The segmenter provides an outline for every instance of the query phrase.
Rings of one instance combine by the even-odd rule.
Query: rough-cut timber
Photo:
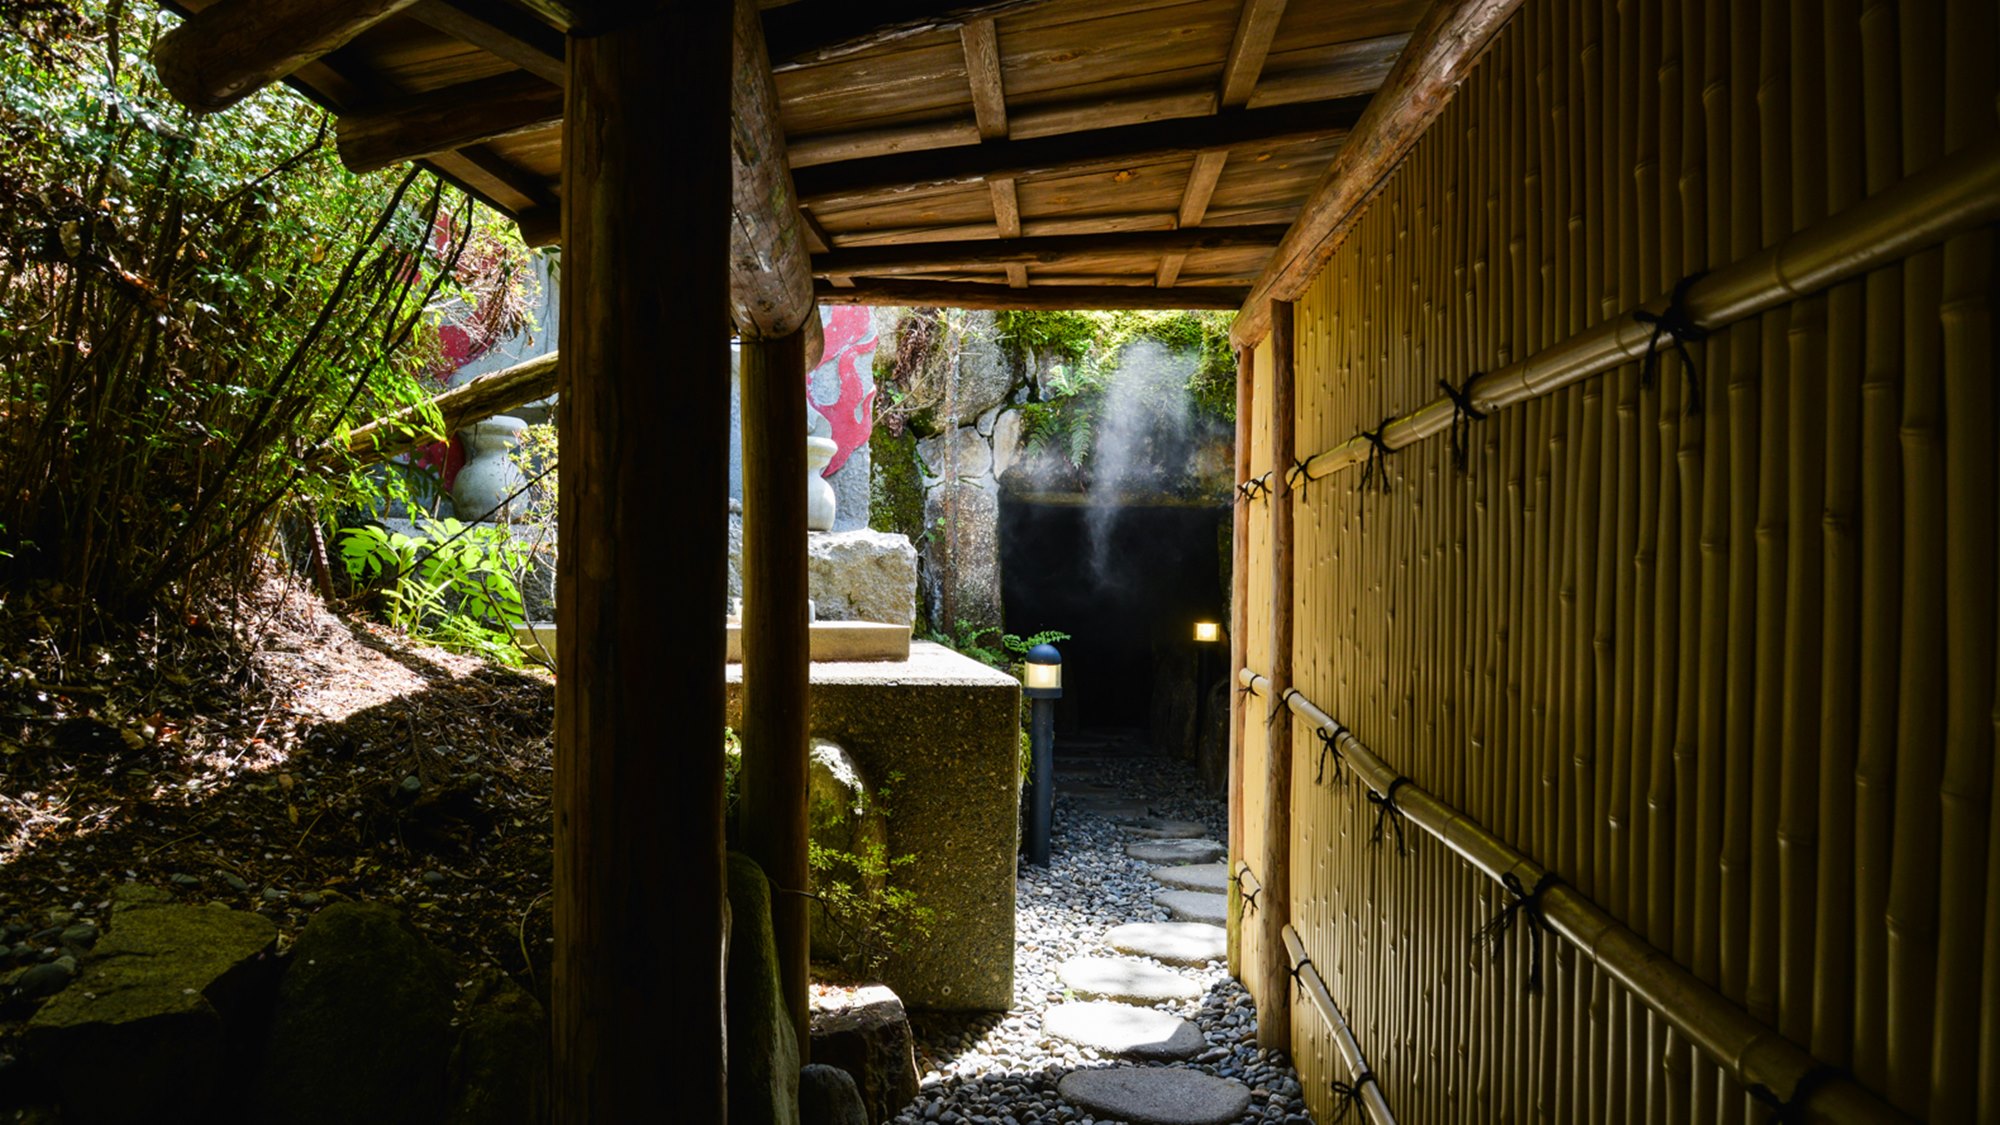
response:
[[[983,180],[989,177],[1037,175],[1115,165],[1130,160],[1188,154],[1203,150],[1295,143],[1344,136],[1362,118],[1369,99],[1356,97],[1251,110],[1241,110],[1200,118],[1147,122],[1023,140],[993,141],[981,145],[930,152],[909,152],[800,169],[796,178],[801,197],[816,205],[843,204],[882,194],[895,194]]]
[[[731,312],[739,331],[750,336],[778,337],[796,332],[813,314],[811,268],[777,114],[777,105],[755,0],[736,0],[734,39],[730,152],[733,175],[734,220],[730,227],[731,273]]]
[[[802,890],[808,885],[808,645],[805,462],[806,412],[801,390],[806,374],[801,332],[778,337],[746,340],[742,348],[741,385],[744,498],[743,710],[740,725],[739,827],[743,848],[779,889],[771,905],[784,1000],[803,1051],[809,1044],[808,1005],[809,914]]]
[[[1314,189],[1294,225],[1251,289],[1231,332],[1239,343],[1255,343],[1269,330],[1272,300],[1296,300],[1332,253],[1366,201],[1443,108],[1493,36],[1519,6],[1522,0],[1436,0],[1409,40],[1384,86],[1378,91]]]
[[[543,79],[559,85],[567,82],[564,37],[546,24],[502,0],[418,0],[409,10],[410,16],[465,43],[484,49]]]
[[[898,306],[931,306],[979,309],[1224,309],[1237,307],[1246,291],[1231,287],[1186,287],[1164,290],[1138,286],[1091,285],[1087,286],[1050,285],[1015,288],[1002,284],[917,281],[882,281],[857,278],[849,289],[816,283],[815,293],[820,303]]]
[[[1237,492],[1232,511],[1230,590],[1230,676],[1247,664],[1248,616],[1249,503],[1242,490],[1249,478],[1251,461],[1253,393],[1255,371],[1254,348],[1238,347],[1234,451]],[[1243,693],[1231,689],[1228,694],[1230,705],[1228,764],[1228,862],[1232,876],[1247,857],[1243,829],[1244,798],[1243,743],[1246,733],[1247,699]],[[1228,956],[1231,972],[1241,976],[1240,949],[1241,899],[1232,886],[1228,918]]]
[[[655,5],[606,34],[571,39],[564,164],[565,248],[562,276],[561,534],[556,758],[552,1104],[557,1125],[662,1120],[718,1125],[725,1121],[723,762],[729,365],[727,345],[731,12],[718,4]],[[661,1051],[657,1031],[668,1013],[678,1029],[671,1050]],[[661,340],[674,341],[672,374],[661,370]]]
[[[351,430],[346,440],[321,447],[314,456],[314,461],[333,461],[344,451],[348,456],[347,464],[369,464],[390,458],[427,443],[444,440],[464,425],[527,405],[554,394],[558,386],[559,353],[552,352],[503,369],[482,374],[444,392],[420,406],[411,406]]]
[[[1284,695],[1291,685],[1293,646],[1294,513],[1289,468],[1296,455],[1294,312],[1291,302],[1276,302],[1271,311],[1270,437],[1271,603],[1268,607],[1272,694],[1266,701],[1268,746],[1264,792],[1269,803],[1258,867],[1266,889],[1257,917],[1260,928],[1255,975],[1260,982],[1258,1042],[1269,1051],[1291,1050],[1289,967],[1282,933],[1290,919],[1290,896],[1293,731]]]
[[[180,103],[203,113],[219,110],[351,41],[355,36],[410,5],[414,0],[222,0],[194,14],[160,38],[151,55],[161,82]]]
[[[563,119],[564,90],[533,74],[517,72],[481,79],[400,100],[380,113],[342,115],[336,126],[337,145],[343,163],[351,172],[365,172],[554,125]]]
[[[941,271],[995,266],[1015,262],[1032,265],[1059,264],[1072,258],[1112,254],[1152,255],[1161,253],[1275,245],[1286,229],[1279,224],[1253,226],[1094,234],[1056,235],[1001,240],[979,239],[836,249],[813,257],[815,274],[872,275]]]
[[[932,32],[958,29],[974,19],[990,20],[1044,6],[1053,0],[991,0],[941,9],[928,0],[867,0],[860,2],[829,0],[804,0],[771,8],[762,18],[772,60],[779,70],[840,58]]]

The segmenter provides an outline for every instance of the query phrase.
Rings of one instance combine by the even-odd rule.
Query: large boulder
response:
[[[450,1065],[452,1107],[446,1125],[538,1125],[548,1119],[549,1027],[539,1002],[502,974],[488,971],[473,981],[464,992],[466,1017]]]
[[[905,625],[914,623],[917,576],[917,553],[905,535],[861,529],[809,535],[807,539],[807,566],[810,596],[819,619],[876,622]]]
[[[726,971],[726,1000],[728,1118],[730,1125],[798,1125],[799,1047],[782,990],[776,944],[771,922],[770,886],[756,862],[739,853],[728,854],[728,894],[731,922]]]
[[[46,1002],[30,1020],[26,1033],[26,1052],[61,1093],[67,1122],[107,1123],[226,1119],[224,1087],[241,1052],[257,1033],[276,973],[274,924],[259,915],[227,909],[164,904],[164,893],[122,892],[107,932],[81,964],[78,980]]]
[[[280,987],[258,1098],[261,1108],[257,1120],[272,1125],[335,1125],[364,1121],[377,1125],[437,1125],[449,1109],[447,1076],[454,1043],[455,965],[391,908],[377,904],[340,903],[320,911],[299,937]]]
[[[918,454],[922,462],[926,487],[935,487],[941,482],[982,480],[992,474],[994,463],[993,448],[989,438],[980,434],[975,426],[961,426],[918,441]]]
[[[916,1098],[919,1086],[913,1051],[913,1038],[906,1010],[897,994],[885,986],[872,985],[847,993],[835,993],[816,1000],[811,1019],[811,1056],[816,1062],[836,1067],[850,1075],[858,1088],[869,1125],[883,1125]]]
[[[802,1125],[870,1125],[859,1091],[852,1077],[845,1071],[825,1064],[809,1064],[800,1071],[800,1116]]]
[[[925,548],[930,616],[942,631],[954,633],[960,620],[980,626],[998,626],[1002,620],[1002,596],[999,539],[999,500],[997,486],[989,477],[980,482],[964,481],[940,484],[926,493],[924,519],[933,532]]]

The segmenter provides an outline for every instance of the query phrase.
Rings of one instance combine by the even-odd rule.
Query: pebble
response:
[[[427,870],[422,874],[421,878],[424,883],[431,886],[437,886],[445,883],[445,877],[442,873],[435,870]]]
[[[919,1014],[915,1021],[921,1077],[919,1097],[888,1120],[898,1125],[927,1123],[981,1125],[1106,1125],[1106,1119],[1060,1098],[1055,1085],[1067,1072],[1111,1062],[1113,1057],[1043,1033],[1043,1013],[1076,997],[1069,995],[1057,971],[1066,960],[1115,955],[1107,935],[1127,923],[1169,921],[1167,910],[1153,901],[1161,886],[1150,874],[1154,864],[1125,855],[1125,846],[1142,838],[1092,805],[1111,804],[1101,792],[1076,800],[1058,786],[1050,867],[1019,867],[1014,1007],[1007,1013],[964,1016]],[[1255,1011],[1246,992],[1218,962],[1172,968],[1200,986],[1196,998],[1159,1003],[1148,1008],[1191,1022],[1203,1038],[1200,1053],[1175,1068],[1246,1081],[1268,1091],[1232,1125],[1272,1125],[1307,1112],[1289,1061],[1267,1057],[1257,1048]],[[1210,840],[1226,838],[1226,815],[1222,803],[1203,795],[1192,772],[1181,764],[1156,758],[1091,760],[1092,780],[1114,788],[1124,799],[1148,805],[1156,819],[1147,828],[1171,824],[1177,835],[1193,826]]]

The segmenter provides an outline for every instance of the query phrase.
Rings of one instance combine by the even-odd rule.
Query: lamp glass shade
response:
[[[1024,687],[1033,690],[1058,690],[1062,687],[1061,663],[1042,663],[1030,662],[1024,665]]]
[[[1218,622],[1202,621],[1194,624],[1194,641],[1201,643],[1212,643],[1220,640],[1220,626]]]

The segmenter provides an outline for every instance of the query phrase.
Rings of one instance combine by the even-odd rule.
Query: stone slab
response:
[[[1128,819],[1140,819],[1150,815],[1151,810],[1149,804],[1138,800],[1095,797],[1091,798],[1073,798],[1069,800],[1070,808],[1116,822]]]
[[[875,622],[909,626],[913,623],[918,575],[916,550],[905,535],[861,529],[808,535],[807,553],[809,595],[821,620]]]
[[[1178,921],[1203,923],[1219,926],[1227,924],[1227,898],[1225,894],[1178,890],[1168,890],[1154,894],[1155,903],[1168,910],[1171,917]]]
[[[1122,1067],[1107,1069],[1074,1071],[1060,1079],[1057,1092],[1065,1101],[1093,1113],[1141,1125],[1226,1125],[1245,1115],[1251,1100],[1249,1089],[1241,1083],[1185,1069],[1150,1067]]]
[[[1149,817],[1135,820],[1126,825],[1127,833],[1132,836],[1144,839],[1194,839],[1203,837],[1208,830],[1206,826],[1197,822],[1164,818]]]
[[[1227,953],[1227,932],[1220,926],[1208,923],[1168,922],[1164,923],[1129,923],[1115,927],[1106,934],[1106,942],[1113,949],[1122,953],[1153,958],[1170,964],[1201,965],[1224,959]]]
[[[1226,855],[1225,845],[1209,840],[1185,839],[1166,839],[1129,843],[1125,849],[1127,855],[1134,859],[1157,864],[1198,864],[1216,862]]]
[[[929,935],[888,958],[878,976],[912,1009],[1000,1011],[1012,1005],[1019,808],[1019,681],[932,642],[914,642],[908,662],[814,662],[810,672],[810,734],[837,742],[851,754],[864,777],[886,780],[898,772],[887,817],[888,857],[914,856],[914,862],[896,868],[897,885],[911,891],[917,904],[937,913]],[[741,730],[741,665],[728,665],[727,723]]]
[[[1208,1047],[1199,1029],[1189,1021],[1159,1010],[1103,1001],[1058,1004],[1043,1014],[1043,1029],[1045,1034],[1110,1054],[1153,1061],[1172,1061],[1192,1058]]]
[[[1058,976],[1071,991],[1086,998],[1145,1004],[1197,998],[1201,993],[1200,985],[1193,979],[1149,962],[1126,957],[1081,957],[1064,962],[1058,969]]]
[[[1228,885],[1228,877],[1225,865],[1221,863],[1208,863],[1158,867],[1151,870],[1151,877],[1170,888],[1217,893],[1225,891]]]

